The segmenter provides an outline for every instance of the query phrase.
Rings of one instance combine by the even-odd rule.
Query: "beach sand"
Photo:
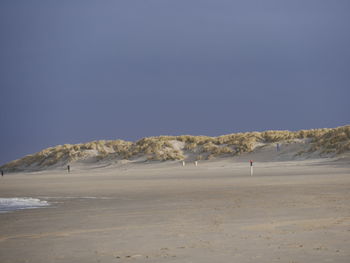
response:
[[[184,167],[178,162],[127,164],[98,168],[72,165],[72,173],[61,170],[30,173],[6,174],[0,181],[0,197],[32,197],[48,201],[51,205],[46,208],[30,209],[0,214],[0,263],[30,262],[37,263],[64,262],[219,262],[284,262],[288,263],[307,262],[350,262],[350,165],[345,162],[333,162],[325,159],[289,162],[258,162],[254,164],[254,176],[249,176],[249,163],[223,160],[200,162],[197,168],[191,162]]]

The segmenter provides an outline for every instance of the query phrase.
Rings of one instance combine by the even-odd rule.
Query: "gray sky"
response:
[[[212,0],[97,0],[54,0],[1,0],[0,5],[0,92],[1,102],[0,125],[0,164],[57,144],[85,142],[98,139],[119,139],[134,140],[148,136],[189,134],[215,136],[235,132],[274,129],[287,129],[292,130],[342,126],[350,123],[350,0],[263,0],[250,1]]]

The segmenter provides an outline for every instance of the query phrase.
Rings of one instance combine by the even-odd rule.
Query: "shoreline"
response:
[[[109,169],[74,170],[69,174],[50,171],[6,176],[0,180],[0,197],[28,196],[49,201],[52,205],[44,209],[29,209],[0,214],[0,262],[12,262],[123,262],[257,262],[348,262],[350,255],[347,249],[350,243],[350,192],[350,165],[333,163],[307,161],[276,163],[272,162],[258,163],[254,169],[254,176],[249,177],[249,164],[243,163],[239,165],[224,161],[203,163],[197,167],[149,164],[143,166],[131,165],[127,170]]]

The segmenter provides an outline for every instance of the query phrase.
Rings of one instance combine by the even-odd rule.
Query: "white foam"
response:
[[[40,198],[49,199],[112,199],[109,197],[101,197],[85,196],[57,196],[53,197],[49,196],[39,196]]]
[[[38,208],[47,206],[50,204],[46,201],[34,198],[0,198],[0,213],[11,211],[26,209]]]

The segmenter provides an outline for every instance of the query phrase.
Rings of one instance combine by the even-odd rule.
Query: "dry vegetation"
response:
[[[136,142],[130,142],[121,140],[107,141],[102,140],[81,144],[72,145],[66,144],[48,148],[37,153],[9,163],[0,168],[5,170],[12,171],[26,169],[30,168],[37,169],[54,166],[61,166],[75,161],[92,160],[97,161],[126,159],[131,160],[139,158],[162,161],[171,160],[182,160],[189,156],[197,160],[210,159],[217,157],[232,156],[254,151],[257,144],[264,145],[279,142],[291,142],[297,139],[308,139],[309,148],[297,154],[302,154],[318,152],[320,155],[329,153],[338,154],[350,151],[350,125],[331,129],[323,129],[303,130],[294,132],[286,131],[271,131],[239,133],[232,134],[216,137],[183,135],[181,136],[164,136],[144,138]],[[174,146],[176,142],[182,143],[183,147],[180,149]]]

